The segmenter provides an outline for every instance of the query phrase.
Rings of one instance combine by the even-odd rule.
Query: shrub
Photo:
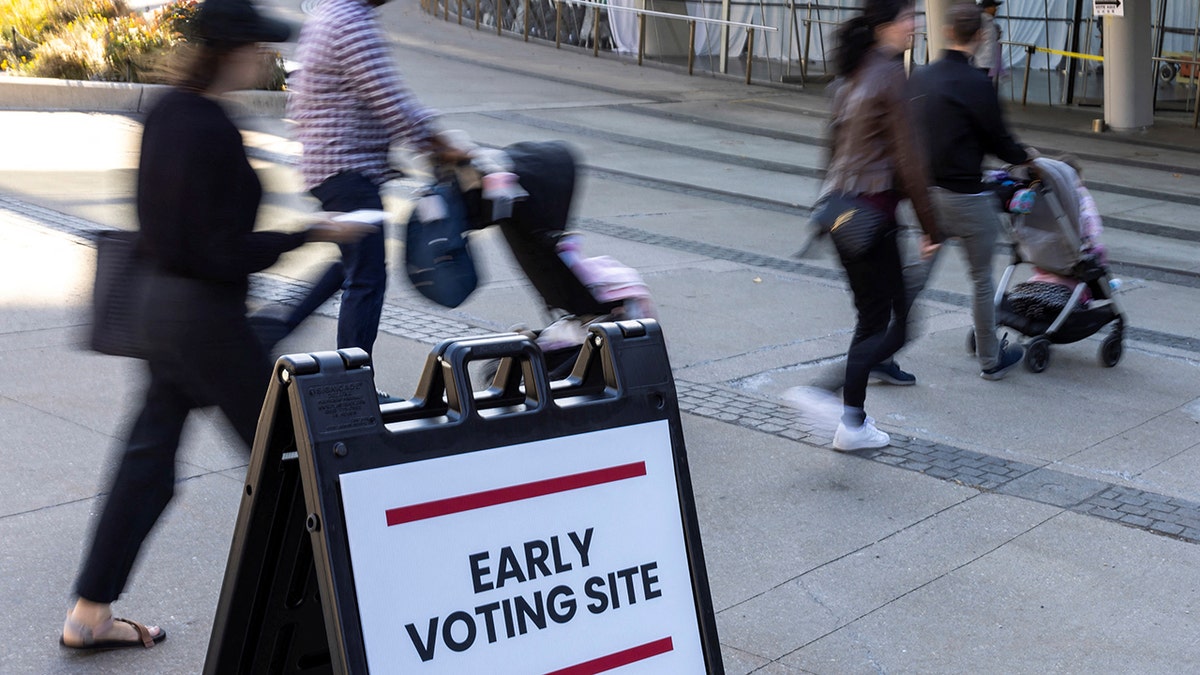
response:
[[[21,70],[23,65],[33,56],[33,51],[38,47],[38,42],[27,36],[40,35],[49,23],[45,15],[47,8],[46,3],[35,0],[0,0],[0,71]]]
[[[47,27],[52,25],[50,16],[52,5],[42,0],[0,0],[0,29],[3,33],[6,40],[12,40],[16,36],[21,36],[27,39],[32,39],[40,35]]]
[[[91,17],[110,19],[129,14],[130,10],[124,0],[59,0],[49,3],[52,7],[49,11],[51,20],[60,24],[67,24],[82,18]]]
[[[42,44],[36,51],[34,59],[28,63],[27,72],[34,77],[89,80],[93,78],[98,66],[97,62],[91,58],[90,50],[81,50],[69,40],[61,36],[57,36]]]
[[[0,47],[0,73],[19,73],[23,71],[28,60],[30,54],[18,53],[5,47]]]
[[[105,68],[102,53],[97,60],[97,42],[103,35],[105,21],[130,12],[124,0],[0,0],[0,70],[35,76],[92,79]]]
[[[195,20],[200,4],[197,0],[178,0],[159,9],[155,14],[155,20],[165,32],[176,34],[184,40],[191,40],[194,36]]]
[[[162,29],[161,23],[150,24],[143,15],[130,14],[108,22],[103,39],[103,56],[107,69],[103,79],[132,82],[156,82],[162,79],[155,76],[163,59],[167,57],[178,39],[177,35]]]
[[[39,77],[70,79],[91,79],[98,73],[105,69],[104,53],[95,37],[104,27],[101,19],[90,18],[72,22],[38,46],[34,52],[26,67],[28,74]]]
[[[158,83],[165,81],[175,49],[194,35],[195,18],[200,4],[197,0],[177,0],[155,11],[140,14],[130,13],[124,0],[0,0],[0,72],[53,78]],[[283,60],[277,53],[269,66],[269,82],[264,88],[278,91],[286,88]]]
[[[282,56],[279,52],[272,52],[266,56],[268,60],[267,69],[267,73],[260,88],[269,91],[279,91],[286,90],[286,79],[287,73],[284,60]]]
[[[90,16],[112,18],[129,13],[128,5],[122,0],[0,0],[0,29],[7,40],[13,40],[13,32],[29,40],[39,41],[43,34],[57,32],[61,26],[65,26],[79,19]]]

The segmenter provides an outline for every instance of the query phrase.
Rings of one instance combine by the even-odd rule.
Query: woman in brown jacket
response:
[[[867,382],[872,365],[886,362],[905,344],[908,307],[897,240],[896,207],[903,198],[911,200],[926,238],[926,254],[940,238],[927,192],[926,165],[915,138],[901,57],[914,29],[913,0],[868,0],[861,15],[841,24],[835,62],[841,81],[834,95],[831,117],[832,153],[822,194],[837,193],[860,196],[887,215],[886,235],[866,254],[854,259],[842,258],[857,310],[857,325],[847,356],[842,418],[834,437],[834,449],[841,451],[885,447],[891,438],[875,426],[864,410]]]

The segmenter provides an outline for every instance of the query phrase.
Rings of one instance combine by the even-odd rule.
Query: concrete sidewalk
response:
[[[1072,672],[1180,673],[1200,671],[1200,363],[1194,337],[1200,330],[1194,286],[1127,277],[1126,305],[1138,330],[1114,370],[1095,365],[1096,339],[1061,347],[1046,374],[1015,373],[1002,383],[983,382],[960,344],[970,318],[958,255],[947,255],[926,300],[920,340],[904,352],[904,366],[921,378],[916,388],[872,387],[867,405],[897,442],[884,451],[841,455],[828,450],[829,431],[804,423],[777,398],[785,388],[806,382],[844,352],[852,310],[839,274],[829,259],[792,260],[801,215],[784,204],[811,189],[805,172],[820,150],[799,138],[820,126],[821,96],[753,89],[740,86],[564,52],[551,61],[515,39],[481,42],[474,32],[428,19],[401,3],[387,17],[406,26],[398,49],[413,86],[456,127],[489,144],[560,137],[570,128],[589,168],[575,214],[590,251],[611,255],[644,271],[659,304],[674,366],[725,666],[729,673],[1019,673]],[[193,415],[180,459],[176,501],[151,538],[117,613],[164,626],[171,636],[155,650],[85,655],[64,651],[56,643],[83,545],[142,386],[141,364],[84,350],[94,253],[87,234],[99,227],[133,227],[132,187],[138,124],[120,114],[0,112],[6,151],[0,160],[0,501],[0,597],[5,598],[0,673],[196,673],[202,666],[245,472],[245,459],[215,413]],[[445,337],[485,333],[544,320],[538,301],[492,231],[474,240],[485,283],[470,301],[454,311],[431,307],[399,281],[390,287],[376,366],[379,386],[402,396],[412,391],[430,345]],[[1142,166],[1150,151],[1169,158],[1185,177],[1200,166],[1197,142],[1182,125],[1156,129],[1141,147],[1083,135],[1087,113],[1017,112],[1025,136],[1041,147],[1067,147],[1099,158],[1095,179],[1113,185],[1105,216],[1144,220],[1180,204],[1154,203],[1146,191],[1165,182],[1160,170]],[[259,117],[246,137],[267,189],[262,221],[272,227],[295,227],[313,206],[300,196],[285,123]],[[289,301],[336,251],[311,245],[255,280],[255,301]],[[317,351],[333,345],[333,306],[327,306],[283,346],[284,351]],[[1183,245],[1140,234],[1112,233],[1145,269]],[[479,61],[487,56],[524,66],[480,77]],[[407,187],[399,184],[388,198],[397,220],[404,218]],[[757,138],[745,128],[783,129],[789,136]],[[793,162],[795,173],[770,170],[765,161]],[[472,82],[468,92],[444,82]]]
[[[1196,613],[1197,545],[1089,515],[1075,506],[1114,491],[1111,507],[1147,513],[1171,500],[1158,495],[1124,493],[1052,468],[1018,467],[991,456],[948,451],[924,468],[899,453],[937,450],[936,445],[913,439],[877,461],[832,453],[779,406],[723,388],[679,381],[684,424],[726,668],[729,673],[990,672],[1188,672],[1200,665]],[[0,499],[0,538],[5,542],[0,590],[10,609],[1,625],[15,637],[0,657],[0,672],[198,673],[204,655],[241,489],[245,460],[225,433],[216,412],[193,417],[180,459],[176,501],[156,530],[119,609],[122,614],[163,624],[171,634],[167,642],[151,652],[83,655],[62,650],[55,642],[82,546],[143,379],[140,363],[82,351],[93,254],[82,239],[2,212],[4,288],[0,345],[0,413],[5,471]],[[412,307],[401,337],[391,328],[381,337],[381,385],[398,392],[411,391],[430,342],[411,338],[411,325],[425,317]],[[333,319],[318,316],[288,342],[287,350],[321,349],[333,340]],[[938,479],[939,471],[991,473],[1003,484],[980,490],[973,481]],[[444,324],[420,326],[440,336],[479,333],[477,326]],[[695,336],[673,331],[672,344],[692,343]],[[1174,509],[1195,512],[1194,502]]]

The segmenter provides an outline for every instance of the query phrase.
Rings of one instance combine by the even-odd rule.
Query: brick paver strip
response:
[[[1073,475],[1045,467],[998,457],[922,439],[893,435],[891,445],[882,449],[855,452],[856,456],[975,488],[1053,505],[1074,512],[1104,519],[1193,543],[1200,543],[1200,503]],[[710,398],[729,392],[717,386],[678,382],[680,411],[704,417],[714,417],[697,412],[708,408]],[[829,444],[829,437],[814,435],[803,423],[793,422],[784,430],[772,435],[823,447]],[[757,409],[799,419],[798,413],[779,403],[755,399]],[[762,432],[762,426],[752,418],[741,416],[728,422]],[[1140,516],[1116,508],[1122,505],[1137,506]]]
[[[1058,506],[1070,511],[1118,523],[1192,543],[1200,543],[1200,503],[1074,475],[1041,466],[1001,458],[924,439],[893,435],[891,445],[882,449],[855,452],[858,457],[967,486]],[[829,438],[814,434],[814,422],[802,418],[797,411],[777,401],[747,397],[744,392],[713,385],[676,380],[680,411],[821,448],[828,445]],[[586,220],[584,228],[636,241],[690,251],[711,257],[823,278],[839,278],[841,273],[796,261],[769,257],[663,235],[652,234],[596,220]],[[450,335],[473,335],[482,328],[419,308],[407,307],[390,302],[385,305],[381,323],[381,332],[433,345]],[[7,222],[37,225],[93,242],[98,232],[113,228],[0,194],[0,224]],[[298,303],[310,289],[308,284],[268,274],[253,275],[250,292],[256,299],[288,305]],[[1160,336],[1147,332],[1147,341],[1196,350],[1197,341],[1181,336]],[[318,309],[317,314],[336,318],[338,306],[335,300]],[[942,293],[935,300],[966,304],[960,294]]]

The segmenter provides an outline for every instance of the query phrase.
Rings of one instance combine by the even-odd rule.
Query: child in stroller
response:
[[[1094,200],[1082,181],[1082,169],[1077,159],[1072,155],[1063,155],[1058,160],[1076,172],[1075,189],[1079,202],[1079,230],[1082,254],[1095,256],[1101,266],[1107,266],[1107,249],[1101,241],[1103,230],[1102,221]],[[1033,274],[1026,283],[1017,286],[1040,284],[1044,283],[1055,284],[1064,288],[1063,302],[1056,303],[1059,307],[1065,303],[1065,299],[1074,288],[1082,283],[1077,279],[1056,274],[1035,266]],[[1083,306],[1087,307],[1091,300],[1091,294],[1085,285],[1080,301]],[[1023,314],[1036,313],[1039,309],[1035,300],[1032,307],[1022,312]],[[1036,298],[1037,286],[1033,286]],[[1010,300],[1015,300],[1011,293]]]
[[[1099,347],[1099,359],[1105,367],[1114,367],[1121,358],[1125,317],[1116,299],[1103,245],[1099,242],[1100,217],[1076,170],[1069,163],[1040,156],[1027,165],[1013,169],[1011,174],[993,176],[999,196],[1010,214],[1010,234],[1014,242],[1012,263],[1004,271],[996,293],[997,323],[1014,329],[1028,337],[1024,361],[1028,370],[1039,374],[1049,365],[1050,345],[1077,342],[1093,335],[1110,323],[1115,326]],[[1017,266],[1026,263],[1035,267],[1029,280],[1012,285]],[[973,352],[974,334],[969,335],[968,346]]]

